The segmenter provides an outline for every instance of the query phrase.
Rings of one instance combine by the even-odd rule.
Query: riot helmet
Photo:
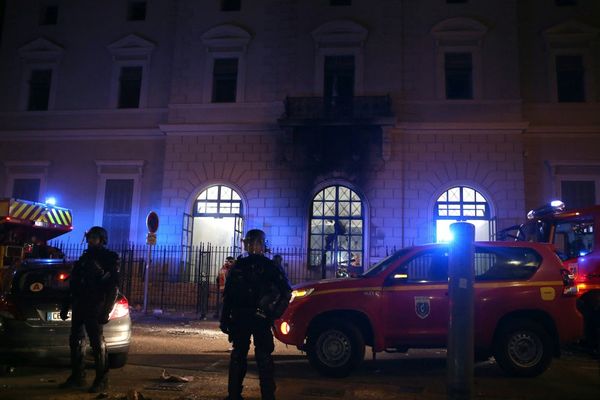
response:
[[[100,244],[105,246],[108,242],[108,235],[107,230],[102,227],[98,226],[94,226],[88,230],[85,234],[86,242],[87,240],[88,242],[91,237],[96,237],[100,239]]]

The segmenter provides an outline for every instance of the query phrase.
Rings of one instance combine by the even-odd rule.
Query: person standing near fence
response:
[[[223,297],[223,293],[225,288],[225,282],[229,271],[235,262],[235,258],[231,256],[227,256],[216,278],[217,290],[218,290],[217,295],[217,310],[214,315],[215,319],[219,317],[219,311],[221,307]]]
[[[225,284],[223,307],[220,322],[220,329],[228,335],[233,347],[230,358],[227,400],[242,400],[243,382],[247,367],[247,356],[249,349],[251,335],[253,338],[258,368],[262,400],[275,400],[275,391],[274,366],[272,355],[274,344],[271,328],[274,320],[283,314],[291,296],[291,288],[284,273],[270,260],[264,256],[265,248],[265,233],[257,228],[247,232],[243,243],[248,256],[239,258],[229,272]]]
[[[118,285],[119,281],[118,270],[119,257],[116,253],[105,248],[108,241],[108,233],[103,227],[94,226],[85,235],[88,247],[75,264],[69,279],[69,297],[62,305],[60,313],[61,319],[67,320],[69,308],[73,309],[69,342],[71,357],[71,374],[59,388],[69,388],[85,386],[84,356],[85,352],[84,340],[86,331],[92,349],[95,363],[96,375],[89,392],[94,393],[105,391],[108,387],[108,375],[109,367],[105,341],[103,335],[103,325],[107,323],[118,293]]]

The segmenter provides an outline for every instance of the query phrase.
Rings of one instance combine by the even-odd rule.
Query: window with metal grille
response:
[[[39,201],[39,197],[40,191],[41,180],[37,178],[17,178],[13,180],[12,197],[19,199],[33,201]]]
[[[127,20],[132,21],[142,21],[146,19],[146,13],[147,1],[129,1],[128,5],[127,16]]]
[[[28,111],[41,111],[48,110],[52,75],[52,69],[35,69],[31,71],[29,83]]]
[[[140,66],[129,66],[127,67],[122,67],[121,70],[119,80],[119,91],[118,108],[139,108],[142,79],[142,74],[143,68]]]
[[[236,100],[238,69],[238,58],[223,58],[214,60],[213,75],[213,82],[212,101],[218,103],[235,102]]]
[[[457,186],[449,189],[440,195],[435,204],[434,214],[436,238],[437,242],[446,242],[452,240],[450,228],[451,224],[460,221],[469,222],[475,226],[475,236],[476,240],[490,240],[494,230],[488,202],[484,196],[474,189],[466,186]]]
[[[198,197],[194,209],[194,216],[213,216],[213,217],[238,215],[242,213],[242,203],[241,198],[235,190],[227,186],[221,185],[216,185],[205,189]]]
[[[116,246],[129,242],[130,229],[131,223],[132,204],[134,183],[134,179],[107,179],[105,189],[103,214],[102,225],[107,231],[109,235],[109,243]]]
[[[556,55],[556,72],[557,92],[558,102],[585,102],[584,76],[584,69],[582,55]]]
[[[334,268],[363,267],[363,257],[364,209],[362,201],[359,195],[349,188],[341,185],[327,187],[317,193],[312,202],[310,221],[309,256],[311,266],[334,266]]]
[[[576,181],[572,180],[563,180],[561,183],[561,199],[569,209],[574,208],[588,207],[596,204],[596,185],[594,180],[590,181],[580,180]]]
[[[472,73],[473,69],[472,62],[472,57],[471,53],[445,53],[445,73],[446,95],[446,99],[473,99],[473,90]]]

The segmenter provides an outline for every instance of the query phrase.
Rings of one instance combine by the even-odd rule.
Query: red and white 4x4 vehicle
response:
[[[448,333],[449,302],[448,293],[448,245],[433,244],[403,249],[384,260],[357,278],[317,281],[295,286],[291,302],[283,317],[276,322],[275,336],[284,343],[294,345],[307,352],[311,364],[324,374],[332,376],[345,376],[364,359],[365,345],[371,346],[375,352],[390,350],[405,351],[409,348],[437,348],[446,346]],[[559,355],[561,344],[579,339],[583,333],[582,318],[576,307],[576,288],[550,245],[519,242],[510,243],[490,242],[477,242],[475,246],[475,289],[474,320],[475,354],[479,357],[495,356],[497,363],[510,374],[520,376],[536,376],[547,369],[553,357]]]

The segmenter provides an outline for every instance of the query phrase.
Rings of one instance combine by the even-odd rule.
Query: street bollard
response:
[[[450,315],[448,329],[447,375],[447,399],[452,400],[468,400],[472,398],[473,384],[474,342],[474,290],[473,286],[474,276],[474,226],[469,223],[460,222],[452,224],[450,228],[454,238],[450,247],[449,260],[449,303]]]

